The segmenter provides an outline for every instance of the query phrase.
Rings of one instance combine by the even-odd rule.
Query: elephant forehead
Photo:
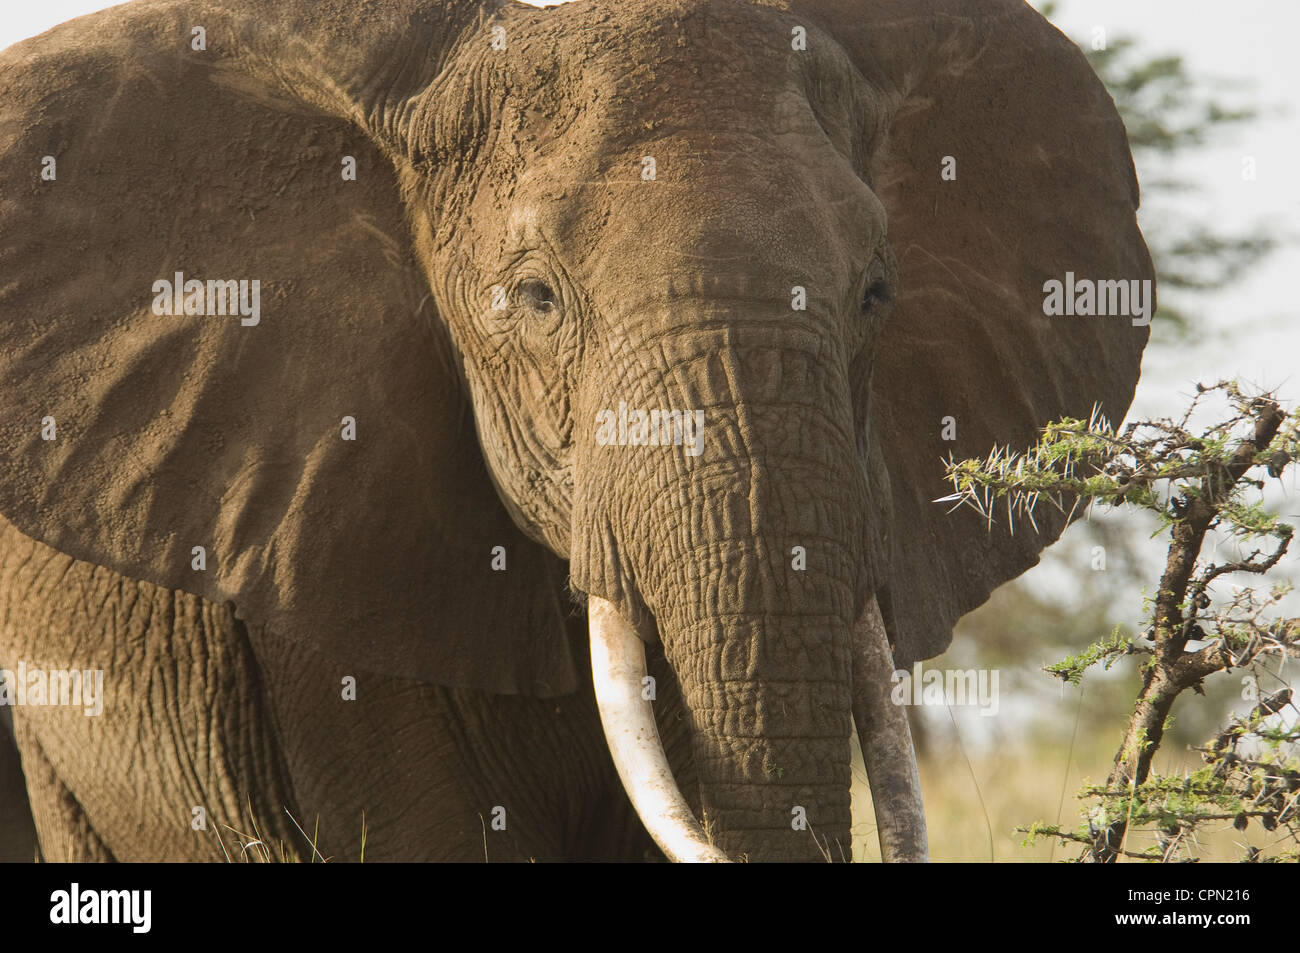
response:
[[[480,221],[499,221],[491,206],[504,209],[510,248],[546,240],[559,247],[590,243],[583,255],[610,244],[621,230],[640,248],[661,238],[698,254],[717,254],[719,246],[750,257],[770,247],[788,261],[803,247],[839,273],[830,235],[855,259],[859,248],[875,249],[884,233],[884,211],[858,176],[884,107],[833,41],[778,7],[723,3],[631,3],[610,7],[579,3],[540,11],[511,10],[508,52],[492,63],[509,76],[492,144],[499,171],[479,194]],[[463,67],[477,83],[485,80],[481,48]],[[710,201],[709,215],[699,213],[699,201]]]
[[[779,134],[790,121],[790,94],[794,91],[804,114],[810,97],[835,99],[854,108],[850,112],[873,112],[861,78],[835,40],[780,5],[693,0],[673,3],[631,0],[616,4],[573,3],[543,10],[522,11],[514,7],[506,18],[511,46],[490,62],[508,72],[521,106],[551,124],[595,118],[603,125],[606,140],[621,134],[632,140],[680,121],[706,125],[717,132],[737,130],[766,135]],[[474,58],[490,55],[480,48]]]
[[[529,247],[542,242],[559,251],[575,278],[595,281],[617,275],[640,280],[667,279],[673,274],[728,273],[754,276],[789,291],[791,284],[840,285],[854,275],[883,240],[887,222],[882,204],[848,164],[824,139],[807,143],[801,153],[788,148],[789,144],[756,142],[752,137],[717,138],[706,148],[690,136],[648,139],[638,161],[607,171],[550,164],[527,173],[509,202],[508,220],[511,239]]]
[[[693,64],[700,68],[743,70],[747,61],[768,52],[792,51],[791,32],[800,21],[778,6],[710,0],[633,0],[620,4],[571,3],[521,17],[525,34],[543,33],[558,41],[558,52],[582,52],[584,66],[599,69],[612,65],[626,67],[629,56],[635,64]]]

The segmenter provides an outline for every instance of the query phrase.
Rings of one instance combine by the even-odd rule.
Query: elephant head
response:
[[[785,860],[848,853],[851,718],[857,717],[889,857],[924,856],[906,722],[881,696],[889,671],[943,651],[956,619],[1032,564],[1065,525],[1060,517],[1010,531],[932,503],[945,492],[941,458],[1028,444],[1047,420],[1101,409],[1116,421],[1129,407],[1148,328],[1127,316],[1046,316],[1043,285],[1054,279],[1148,281],[1153,271],[1134,217],[1139,197],[1123,125],[1079,50],[1020,0],[584,0],[549,10],[482,0],[397,0],[359,4],[199,0],[129,4],[14,47],[0,65],[0,512],[28,536],[128,575],[233,604],[243,620],[316,645],[341,663],[490,692],[553,695],[575,691],[582,665],[566,637],[564,583],[590,606],[596,684],[614,757],[646,824],[672,857]],[[642,642],[660,643],[688,709],[704,836],[671,781],[641,694]]]

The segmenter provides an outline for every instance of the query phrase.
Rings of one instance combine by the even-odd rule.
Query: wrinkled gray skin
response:
[[[131,703],[97,718],[36,708],[17,709],[18,740],[41,856],[48,861],[258,860],[265,854],[241,846],[261,838],[274,858],[359,860],[381,860],[483,861],[634,859],[657,855],[622,793],[604,745],[589,688],[559,700],[495,696],[359,672],[357,702],[340,702],[338,665],[305,648],[250,631],[227,610],[192,596],[129,580],[24,539],[9,527],[0,542],[4,619],[27,639],[5,638],[8,657],[87,659],[106,668],[105,682]],[[0,744],[3,860],[32,861],[35,846],[10,747]],[[76,640],[95,637],[111,644],[89,655],[75,647]],[[190,829],[195,805],[207,812],[207,831]],[[492,809],[506,808],[506,831],[492,831]],[[667,736],[669,751],[682,757],[684,733]]]
[[[226,341],[256,340],[180,382],[191,352],[100,362],[124,380],[154,383],[85,396],[96,411],[68,412],[67,441],[92,440],[110,406],[152,407],[122,432],[152,487],[149,507],[77,475],[99,464],[93,453],[59,468],[20,440],[6,442],[16,473],[0,491],[0,659],[104,667],[112,702],[102,718],[21,708],[14,719],[29,801],[45,859],[220,859],[256,836],[303,859],[641,859],[656,854],[620,787],[601,737],[579,614],[556,613],[567,589],[610,601],[650,644],[655,710],[676,780],[717,844],[735,860],[831,860],[850,855],[851,630],[875,596],[900,663],[938,653],[955,619],[1025,567],[1062,527],[1045,519],[1042,536],[991,535],[981,522],[940,523],[927,502],[942,493],[940,454],[983,453],[993,441],[1026,443],[1036,426],[1100,401],[1115,420],[1127,409],[1146,332],[1120,319],[1047,326],[1033,296],[1044,274],[1089,268],[1101,276],[1150,277],[1133,220],[1136,190],[1120,124],[1076,50],[1013,1],[748,4],[581,1],[555,10],[464,3],[133,4],[6,52],[1,77],[16,94],[1,127],[6,170],[51,147],[40,138],[48,109],[35,91],[80,43],[165,49],[156,82],[84,108],[120,133],[139,115],[167,115],[167,96],[198,96],[164,70],[189,70],[188,30],[204,25],[222,64],[209,87],[240,106],[205,141],[173,129],[176,158],[130,153],[123,167],[224,184],[201,198],[243,220],[240,189],[285,195],[300,214],[245,198],[251,223],[217,255],[162,210],[117,238],[101,210],[88,241],[116,247],[101,283],[116,312],[84,315],[95,334],[138,312],[151,278],[275,274],[241,249],[278,229],[302,246],[300,275],[326,283],[316,306],[300,303],[301,285],[265,303],[259,338],[220,318],[157,319]],[[627,407],[703,410],[703,452],[599,444],[597,411]],[[324,210],[387,188],[354,245],[383,235],[385,256],[330,285],[344,258],[328,258]],[[978,109],[1003,110],[982,123],[958,90],[927,94],[988,46],[1022,58]],[[363,390],[388,387],[361,432],[369,467],[328,478],[330,441]],[[0,286],[18,274],[10,306],[44,319],[50,306],[16,240],[0,247]],[[367,545],[406,546],[402,532],[465,541],[453,557],[416,550],[389,565]],[[432,406],[450,436],[381,443],[416,409]],[[225,415],[207,429],[184,388],[234,384]],[[7,396],[38,366],[56,367],[41,347],[72,349],[46,336],[0,375]],[[940,160],[949,149],[973,171],[937,216]],[[361,315],[371,335],[318,355],[313,336]],[[386,313],[371,271],[399,268],[413,290]],[[196,575],[187,565],[192,540],[215,538],[214,570]],[[352,192],[337,186],[337,152],[361,156]],[[115,179],[87,203],[165,186]],[[372,358],[365,343],[398,320],[423,322],[407,336],[395,332]],[[81,304],[64,302],[53,325],[75,343]],[[990,157],[1077,114],[1080,128]],[[964,444],[939,443],[945,414],[960,417]],[[505,543],[514,568],[489,571],[491,545]],[[326,172],[313,181],[303,142],[323,151]],[[16,783],[11,753],[0,753],[0,792]],[[919,108],[951,109],[887,135]],[[176,472],[212,474],[212,492],[197,490]],[[808,51],[791,50],[791,24],[807,24]],[[203,432],[203,453],[189,457],[179,434]],[[291,417],[292,432],[237,430]],[[977,60],[972,76],[1000,76],[1003,63]],[[258,470],[221,454],[266,452]],[[339,680],[358,677],[357,701],[341,701]],[[32,853],[19,823],[7,856]],[[171,103],[195,123],[216,109]],[[38,228],[39,198],[14,199]],[[273,338],[298,311],[304,323],[286,339]],[[792,288],[807,288],[807,309],[792,310]],[[22,426],[48,412],[34,396]],[[504,26],[505,51],[492,49],[493,26]],[[1025,88],[1025,102],[1005,105],[1006,90]]]

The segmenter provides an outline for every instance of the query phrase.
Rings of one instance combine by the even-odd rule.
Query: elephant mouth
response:
[[[624,789],[648,833],[671,862],[730,862],[696,819],[676,783],[660,739],[651,703],[642,694],[647,671],[644,644],[632,626],[608,600],[591,596],[588,609],[593,686],[607,744]],[[889,700],[892,657],[876,601],[872,598],[853,632],[852,711],[872,793],[882,859],[887,862],[923,862],[928,860],[927,835],[914,751],[904,710]]]

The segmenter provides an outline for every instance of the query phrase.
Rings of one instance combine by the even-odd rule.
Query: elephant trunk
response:
[[[724,324],[688,343],[680,332],[636,345],[632,353],[662,355],[668,366],[614,372],[624,393],[586,399],[586,409],[618,407],[617,439],[593,440],[577,458],[571,574],[574,587],[610,603],[644,639],[659,637],[681,687],[692,735],[701,820],[713,842],[735,860],[849,860],[853,628],[870,591],[865,551],[867,499],[844,363],[816,353],[822,335],[774,329],[774,321]],[[680,412],[701,427],[694,441],[646,442],[641,417],[623,430],[624,407]]]
[[[611,754],[622,782],[650,835],[673,862],[725,862],[728,858],[703,831],[680,793],[667,761],[645,689],[647,678],[644,645],[634,630],[607,601],[593,596],[590,601],[591,657],[595,692]],[[873,598],[855,630],[853,644],[853,715],[871,786],[882,859],[886,862],[924,862],[929,859],[926,826],[913,746],[905,713],[888,699],[892,658],[877,604]]]
[[[850,860],[850,697],[844,654],[847,632],[842,623],[824,617],[793,615],[725,618],[701,614],[667,623],[665,638],[693,724],[693,746],[703,824],[719,847],[736,860],[761,861]]]

